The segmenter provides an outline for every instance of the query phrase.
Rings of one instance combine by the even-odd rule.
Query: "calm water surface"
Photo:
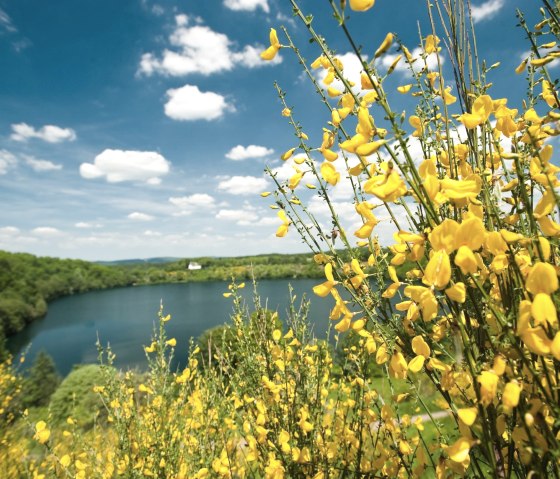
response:
[[[227,282],[204,282],[200,283],[170,284],[122,288],[87,293],[59,299],[49,304],[47,317],[33,323],[22,332],[10,338],[8,345],[11,352],[17,355],[28,348],[25,364],[30,366],[36,353],[42,349],[52,356],[60,373],[66,375],[75,364],[97,362],[96,340],[98,336],[103,345],[109,343],[116,356],[116,365],[123,368],[145,367],[146,360],[142,345],[149,345],[160,303],[163,302],[165,314],[172,314],[172,320],[166,324],[168,336],[177,338],[176,356],[183,365],[186,358],[189,338],[196,338],[207,329],[228,322],[232,311],[232,301],[221,296],[227,289]],[[304,293],[312,301],[310,315],[317,336],[324,337],[328,324],[329,309],[333,302],[330,298],[322,299],[313,295],[311,288],[321,280],[300,279],[296,280],[271,280],[259,282],[258,290],[264,304],[266,300],[268,309],[277,310],[283,318],[289,303],[289,283],[298,297],[298,303]],[[252,301],[252,286],[248,283],[242,294],[247,301]]]

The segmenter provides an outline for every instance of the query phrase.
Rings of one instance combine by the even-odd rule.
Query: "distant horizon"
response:
[[[256,256],[279,255],[287,255],[312,254],[310,250],[295,252],[289,252],[285,253],[279,252],[270,252],[251,254],[212,255],[200,255],[194,256],[190,255],[182,256],[162,256],[140,257],[135,257],[111,259],[87,259],[76,257],[66,257],[47,255],[39,255],[25,251],[10,251],[3,248],[1,251],[14,254],[29,254],[41,258],[51,258],[65,260],[79,260],[94,263],[136,262],[149,262],[155,260],[165,260],[169,259],[170,261],[190,259],[194,260],[204,258],[235,258]]]

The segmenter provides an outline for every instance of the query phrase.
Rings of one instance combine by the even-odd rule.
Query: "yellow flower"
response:
[[[270,46],[264,51],[260,55],[263,60],[269,61],[274,59],[279,50],[281,46],[277,36],[277,33],[275,29],[271,28],[269,36]]]
[[[442,97],[446,105],[450,105],[456,102],[457,98],[450,93],[451,89],[451,87],[447,87],[443,90],[442,95]]]
[[[321,284],[314,287],[313,288],[314,293],[321,297],[325,297],[330,293],[332,289],[337,283],[334,279],[332,269],[332,263],[326,263],[324,269],[324,271],[327,281]]]
[[[415,128],[415,130],[412,134],[413,137],[419,137],[422,135],[423,131],[423,125],[422,121],[418,116],[414,115],[413,115],[409,117],[409,124]]]
[[[49,440],[50,436],[50,431],[47,427],[46,423],[44,421],[40,421],[36,423],[35,429],[36,431],[34,437],[39,443],[44,444]]]
[[[170,346],[171,347],[175,347],[177,343],[176,339],[174,338],[172,338],[166,341],[166,345]]]
[[[437,52],[441,51],[441,47],[438,46],[440,42],[440,40],[437,36],[433,35],[428,35],[425,40],[424,49],[426,54],[436,53]]]
[[[409,84],[405,85],[397,87],[397,91],[400,93],[404,94],[408,93],[411,89],[412,88],[412,84]]]
[[[406,379],[407,375],[407,371],[408,367],[405,359],[401,352],[395,351],[392,356],[390,361],[389,368],[389,373],[394,377],[400,379]]]
[[[290,158],[293,154],[296,148],[292,148],[288,150],[281,155],[281,159],[284,161],[285,161]]]
[[[469,458],[469,454],[470,448],[473,442],[471,439],[464,437],[460,437],[454,444],[448,447],[446,452],[451,460],[458,463],[461,463],[465,461]]]
[[[547,263],[537,262],[531,269],[526,281],[526,290],[533,294],[544,293],[549,295],[558,289],[558,278],[555,269],[551,264]]]
[[[492,371],[483,371],[478,377],[477,379],[480,385],[481,403],[485,406],[491,404],[496,395],[499,377]]]
[[[451,269],[449,257],[445,250],[440,250],[433,254],[426,267],[422,281],[425,285],[432,286],[440,290],[446,287],[450,280],[451,276]]]
[[[320,168],[321,175],[325,181],[333,186],[337,184],[340,178],[340,174],[332,164],[328,162],[324,162]]]
[[[373,7],[375,2],[375,0],[349,0],[350,7],[352,10],[359,11],[366,11]]]
[[[475,407],[471,407],[473,408],[467,408],[459,409],[458,408],[457,413],[460,419],[464,424],[468,426],[472,426],[472,425],[476,419],[478,413],[478,409]]]
[[[375,59],[383,54],[390,48],[393,41],[393,34],[389,32],[375,53]]]
[[[505,407],[509,408],[513,408],[518,405],[521,391],[521,387],[519,383],[515,380],[514,380],[505,385],[502,397],[502,402]]]
[[[287,234],[289,225],[291,223],[286,214],[284,210],[279,210],[277,214],[280,219],[281,219],[282,223],[278,229],[277,228],[276,235],[278,237],[283,237]]]

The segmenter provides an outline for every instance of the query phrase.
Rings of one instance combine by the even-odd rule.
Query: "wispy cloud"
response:
[[[471,12],[472,18],[475,23],[493,18],[505,4],[505,0],[489,0],[478,5],[471,5]]]
[[[32,156],[28,155],[23,155],[23,158],[26,164],[28,164],[31,168],[37,172],[41,172],[61,170],[63,167],[63,165],[54,163],[50,161],[38,159]]]
[[[224,0],[224,6],[229,9],[236,11],[254,11],[258,8],[261,8],[266,14],[270,11],[268,3],[268,0]]]
[[[15,33],[18,31],[9,15],[6,12],[6,11],[1,8],[0,9],[0,29],[1,29],[9,33]]]
[[[215,198],[205,193],[199,193],[180,197],[170,197],[169,202],[180,209],[182,215],[187,215],[197,210],[207,210],[215,207],[216,202]]]
[[[154,216],[145,213],[139,212],[132,212],[134,213],[130,213],[127,217],[132,220],[137,221],[152,221],[154,218]]]
[[[25,142],[32,138],[36,138],[49,143],[58,143],[66,141],[74,141],[77,137],[75,131],[70,128],[64,128],[54,125],[46,125],[38,129],[25,123],[11,124],[12,132],[10,138],[15,141],[21,142]]]
[[[267,181],[263,178],[248,176],[234,176],[220,181],[217,188],[221,191],[235,195],[252,195],[259,191],[264,190],[267,186]]]
[[[237,145],[230,150],[225,156],[229,159],[234,161],[238,161],[255,158],[261,158],[273,154],[275,150],[267,148],[263,146],[253,145],[244,146],[240,145]]]
[[[16,156],[7,150],[3,149],[0,152],[0,175],[7,174],[8,170],[17,164],[17,160]]]

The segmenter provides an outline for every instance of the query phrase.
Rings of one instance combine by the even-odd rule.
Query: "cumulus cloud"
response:
[[[172,76],[182,76],[194,74],[210,75],[214,73],[232,70],[237,64],[251,68],[258,67],[280,62],[280,57],[274,62],[264,62],[257,56],[265,47],[248,45],[239,51],[232,48],[232,43],[227,35],[213,30],[207,26],[198,24],[189,25],[189,17],[182,14],[175,17],[176,25],[168,40],[172,49],[168,48],[164,49],[160,56],[149,53],[143,54],[141,58],[138,73],[149,76],[157,73]],[[243,4],[255,3],[247,0],[233,2]]]
[[[471,12],[472,18],[475,23],[493,18],[505,4],[505,0],[488,0],[479,5],[471,5]]]
[[[19,234],[20,232],[19,228],[12,226],[7,226],[5,227],[0,227],[0,235],[3,236],[14,236]]]
[[[201,92],[197,86],[187,85],[177,89],[171,89],[167,91],[168,100],[164,107],[165,114],[169,117],[175,120],[186,121],[205,120],[209,121],[217,119],[224,115],[228,111],[235,111],[234,106],[226,101],[225,97],[219,94],[212,92]]]
[[[25,123],[20,123],[18,124],[12,124],[11,127],[13,132],[10,137],[14,141],[24,142],[31,138],[36,138],[51,143],[59,143],[65,141],[74,141],[77,137],[75,131],[70,128],[63,128],[53,125],[46,125],[38,129]]]
[[[239,11],[254,11],[258,8],[261,8],[265,13],[269,13],[269,9],[268,0],[224,0],[224,6],[230,10]]]
[[[17,160],[15,156],[10,152],[4,149],[0,150],[0,175],[6,174],[9,169],[17,164]]]
[[[130,213],[127,217],[132,220],[137,221],[150,221],[154,219],[154,217],[150,215],[144,213],[138,212],[132,212],[134,213]]]
[[[108,182],[113,183],[128,181],[134,181],[145,182],[149,184],[158,184],[162,181],[160,177],[165,175],[169,172],[170,166],[168,161],[159,153],[147,151],[128,151],[107,149],[95,157],[94,163],[82,163],[80,166],[80,173],[83,178],[88,179],[93,179],[105,177]]]
[[[263,178],[248,176],[234,176],[220,181],[217,188],[222,191],[235,195],[252,195],[261,190],[264,190],[267,186],[267,181]]]
[[[203,210],[213,208],[215,207],[215,199],[211,196],[207,194],[203,193],[204,194],[195,194],[187,196],[179,197],[170,197],[169,202],[180,209],[183,214],[189,214],[196,210]]]
[[[247,225],[251,224],[259,219],[259,216],[253,211],[245,209],[239,210],[222,209],[216,214],[216,218],[220,220],[233,221],[240,225]]]
[[[240,145],[237,145],[230,150],[225,156],[229,159],[234,161],[238,161],[253,158],[261,158],[270,155],[274,153],[274,149],[269,149],[263,146],[253,145],[244,146]]]
[[[45,160],[36,159],[34,156],[24,155],[23,158],[26,164],[28,164],[31,168],[37,172],[53,171],[60,170],[64,167],[60,164],[56,164],[52,162]]]
[[[57,236],[61,234],[61,231],[53,227],[44,226],[40,227],[37,227],[32,230],[32,233],[37,236],[48,237]]]

